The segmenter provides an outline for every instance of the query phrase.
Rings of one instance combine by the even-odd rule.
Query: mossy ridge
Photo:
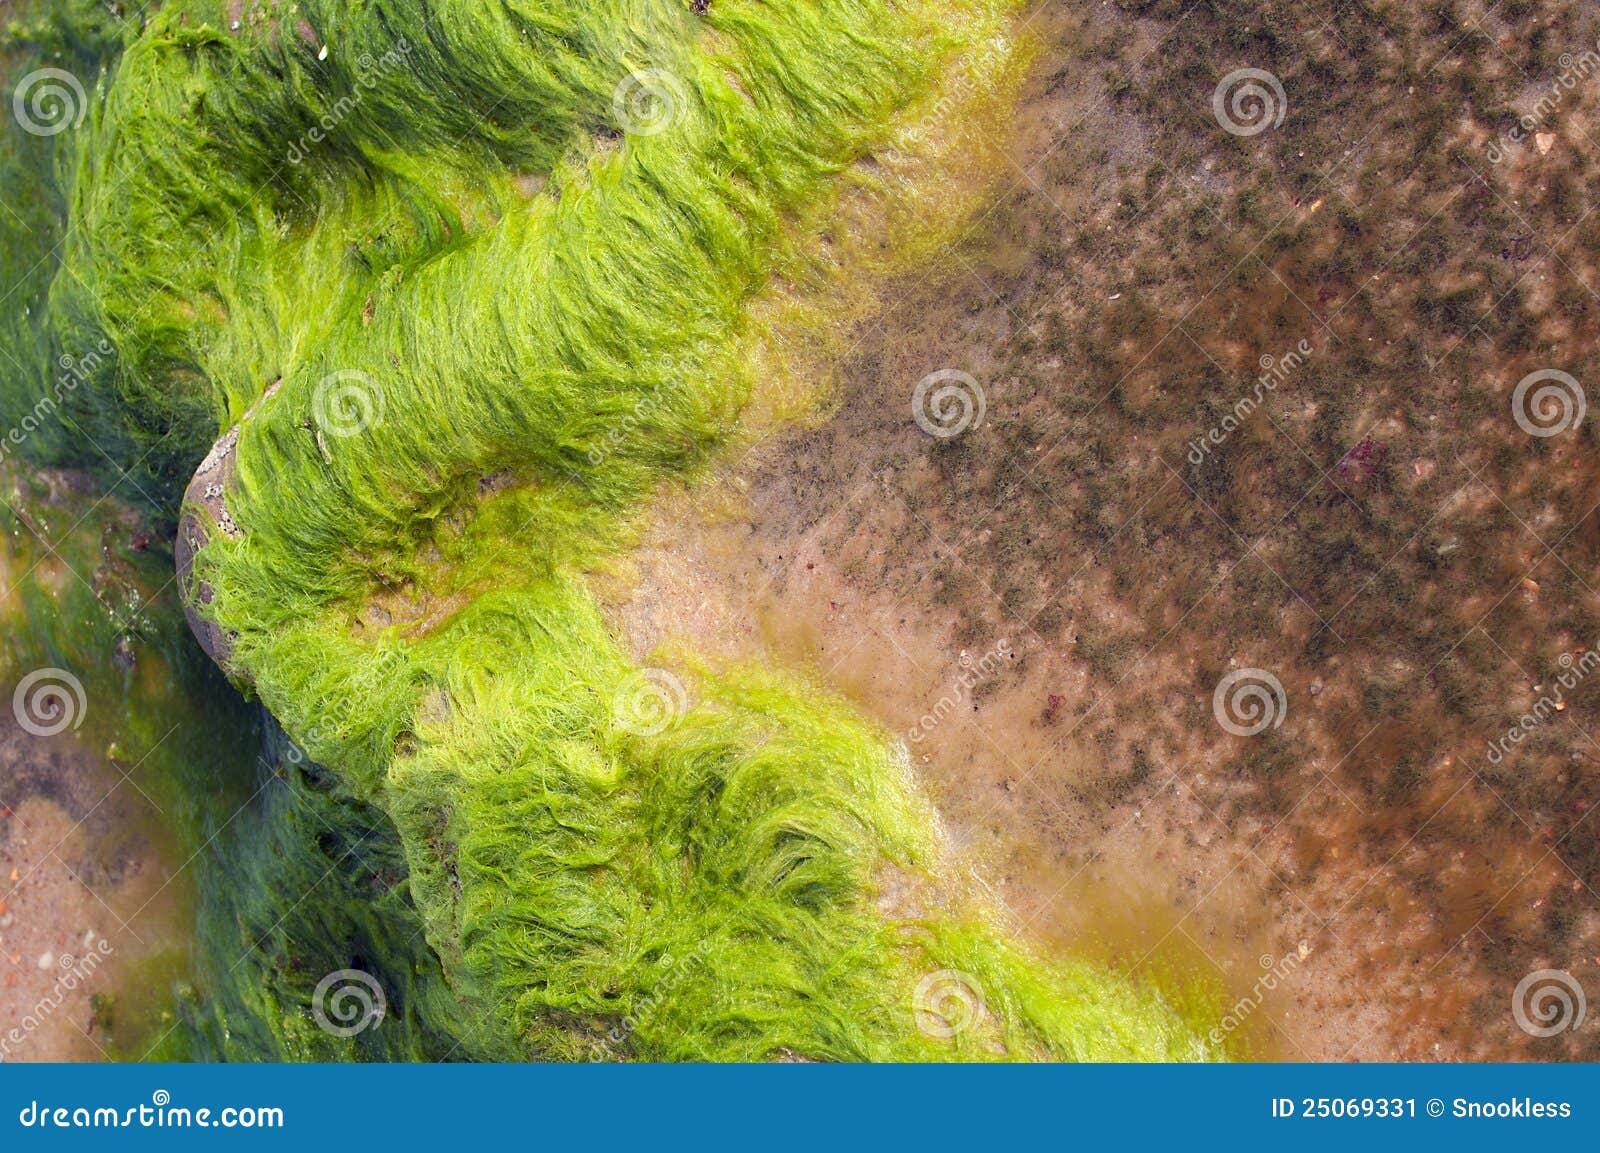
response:
[[[571,575],[618,543],[640,502],[666,477],[692,477],[725,437],[744,390],[731,361],[746,304],[771,271],[784,220],[818,197],[963,41],[965,5],[838,3],[778,13],[750,3],[717,3],[704,19],[673,3],[546,7],[514,37],[441,14],[495,68],[533,61],[560,74],[567,115],[528,118],[575,129],[565,152],[528,122],[505,130],[546,141],[544,152],[508,156],[481,133],[440,146],[437,87],[391,116],[365,101],[309,166],[258,199],[243,178],[317,116],[337,84],[312,65],[396,47],[385,4],[364,9],[366,24],[314,3],[292,37],[276,24],[240,42],[184,31],[183,15],[216,7],[170,5],[122,61],[105,99],[151,140],[134,191],[196,225],[166,249],[126,236],[84,182],[71,207],[93,293],[62,287],[44,342],[80,331],[113,331],[121,358],[96,391],[115,459],[132,463],[170,434],[194,460],[191,429],[203,407],[224,424],[280,376],[284,387],[243,432],[232,512],[247,536],[218,542],[203,557],[219,620],[239,635],[234,658],[289,729],[332,765],[348,790],[387,809],[400,827],[419,903],[453,983],[516,1045],[540,1054],[715,1057],[1194,1056],[1201,1052],[1172,1013],[1099,974],[1040,968],[998,941],[978,917],[887,918],[872,906],[884,862],[931,868],[927,823],[885,742],[836,704],[792,686],[705,682],[704,702],[666,733],[643,740],[620,731],[615,704],[631,672]],[[910,1003],[918,973],[955,967],[977,980],[998,1023],[941,1042],[915,1030]],[[686,107],[669,132],[617,141],[606,109],[618,79],[641,67],[665,69],[681,84]],[[494,586],[428,632],[377,627],[378,641],[353,639],[351,623],[380,592],[443,583],[448,594]],[[333,372],[363,371],[382,387],[383,423],[363,437],[322,437],[315,388]],[[401,653],[399,666],[334,733],[317,728],[373,662],[373,644]],[[661,998],[657,965],[709,939],[725,944]],[[163,181],[165,160],[187,147],[208,174],[203,187]],[[477,484],[510,468],[522,483],[477,509]],[[411,45],[419,75],[445,54],[430,41]],[[184,117],[223,121],[215,134],[177,133]],[[548,163],[548,186],[528,200],[521,179]],[[106,111],[93,126],[99,148],[111,147]],[[583,73],[595,58],[628,65]],[[141,94],[122,88],[145,65]]]

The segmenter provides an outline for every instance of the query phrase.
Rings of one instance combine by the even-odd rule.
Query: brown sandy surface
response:
[[[169,885],[170,870],[154,834],[160,813],[125,773],[131,767],[90,753],[67,733],[41,738],[23,731],[8,708],[0,713],[0,1059],[11,1061],[103,1060],[107,1057],[100,1017],[111,1007],[104,1001],[137,977],[140,963],[164,951],[185,948],[178,886]],[[5,701],[11,701],[12,686],[5,686]]]

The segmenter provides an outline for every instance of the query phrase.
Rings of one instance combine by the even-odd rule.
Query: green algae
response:
[[[750,0],[524,3],[168,4],[137,26],[80,5],[40,2],[12,32],[13,71],[48,58],[84,78],[82,125],[44,140],[8,129],[0,179],[35,198],[38,228],[1,224],[8,286],[26,309],[0,320],[19,358],[4,370],[0,415],[15,424],[47,405],[59,421],[27,443],[32,456],[88,467],[171,517],[187,476],[218,432],[244,417],[226,499],[230,525],[212,526],[194,571],[229,642],[226,667],[269,708],[267,753],[245,778],[247,819],[206,844],[201,966],[185,1009],[195,1055],[241,1057],[667,1059],[1192,1059],[1209,1054],[1175,1009],[1097,969],[1031,958],[949,874],[936,826],[897,747],[824,689],[761,669],[637,670],[608,632],[582,577],[625,547],[663,484],[694,484],[731,438],[750,393],[749,348],[768,332],[750,309],[774,278],[803,269],[841,189],[963,52],[1004,41],[1005,6],[973,2],[762,4]],[[307,1011],[319,978],[339,968],[373,973],[390,1003],[382,1024],[348,1040],[318,1030]]]

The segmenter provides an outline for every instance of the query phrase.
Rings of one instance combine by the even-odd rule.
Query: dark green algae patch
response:
[[[801,277],[827,229],[829,206],[908,108],[926,107],[954,59],[1006,30],[1003,8],[985,3],[556,3],[172,4],[126,21],[93,4],[39,1],[11,24],[6,49],[8,97],[34,68],[61,67],[83,84],[82,123],[46,137],[6,124],[0,196],[31,214],[1,221],[6,289],[0,420],[38,425],[19,450],[22,471],[44,462],[87,469],[194,553],[182,592],[222,639],[213,652],[262,715],[218,687],[168,597],[152,610],[167,657],[186,670],[171,708],[206,708],[247,757],[199,756],[170,768],[198,876],[197,955],[164,1050],[201,1058],[683,1060],[1203,1059],[1217,1056],[1172,1000],[1088,966],[1034,957],[955,876],[900,747],[831,694],[783,672],[684,665],[641,671],[608,631],[583,576],[624,548],[662,485],[695,483],[731,439],[747,396],[752,302],[780,276]],[[343,968],[375,976],[389,1006],[382,1021],[349,1038],[319,1029],[310,1010],[317,982]],[[237,425],[225,490],[179,514],[183,488],[218,436]]]

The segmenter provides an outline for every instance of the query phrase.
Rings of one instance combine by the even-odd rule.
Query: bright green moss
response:
[[[740,374],[754,297],[798,260],[845,172],[884,140],[897,111],[926,98],[955,56],[1003,26],[1003,6],[979,0],[824,0],[803,5],[714,0],[703,14],[681,0],[386,0],[313,3],[248,9],[235,32],[224,4],[170,3],[135,30],[58,5],[41,5],[13,59],[69,41],[92,98],[83,127],[44,143],[7,134],[6,186],[37,191],[49,234],[6,232],[7,271],[30,310],[5,322],[27,359],[5,371],[4,416],[26,412],[51,387],[45,366],[104,341],[115,351],[63,399],[63,432],[33,448],[132,482],[165,513],[215,434],[245,414],[227,508],[241,535],[214,532],[197,569],[216,595],[207,612],[233,636],[229,663],[320,767],[292,767],[229,882],[239,890],[202,927],[217,954],[245,942],[247,964],[210,964],[200,1051],[246,1056],[531,1056],[578,1059],[1194,1058],[1206,1052],[1173,1010],[1103,973],[1031,960],[992,928],[982,905],[944,883],[935,823],[890,740],[819,689],[766,672],[675,670],[690,706],[643,727],[634,718],[649,686],[606,630],[582,574],[626,544],[648,499],[666,482],[690,483],[731,433],[750,384]],[[322,972],[344,967],[372,970],[405,1011],[361,1041],[319,1037],[302,1010]],[[986,1007],[952,1037],[926,1009],[952,988]],[[406,872],[410,896],[365,878]],[[642,84],[667,105],[629,104]],[[380,867],[348,865],[357,847]]]

